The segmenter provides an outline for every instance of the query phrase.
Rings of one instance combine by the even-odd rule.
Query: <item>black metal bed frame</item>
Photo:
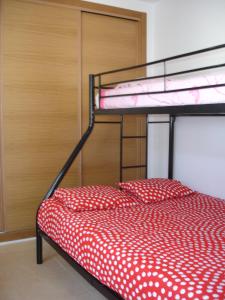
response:
[[[225,116],[225,103],[215,104],[189,105],[178,106],[156,107],[125,108],[119,109],[109,109],[105,110],[99,109],[95,110],[95,91],[98,90],[99,94],[99,104],[101,99],[101,90],[105,88],[112,88],[116,84],[142,80],[160,78],[164,78],[164,80],[168,77],[219,68],[225,67],[225,63],[187,70],[166,74],[166,63],[170,61],[220,49],[225,48],[225,44],[215,46],[174,56],[148,63],[100,73],[93,75],[89,75],[89,125],[78,144],[74,148],[64,165],[51,185],[43,200],[52,196],[55,190],[61,182],[74,161],[80,152],[91,133],[95,124],[103,124],[107,123],[120,125],[120,180],[122,180],[122,169],[139,167],[146,168],[145,176],[147,177],[147,159],[148,125],[154,123],[167,123],[169,126],[169,142],[168,165],[168,178],[173,179],[174,146],[174,130],[176,117],[183,116]],[[42,264],[43,260],[42,237],[76,270],[93,286],[97,289],[108,299],[112,300],[123,299],[121,296],[111,289],[104,285],[88,272],[74,260],[56,243],[44,232],[40,228],[37,221],[38,212],[41,205],[40,203],[36,217],[36,254],[37,264]],[[146,138],[146,163],[143,165],[123,166],[123,138]],[[160,75],[123,81],[117,81],[101,84],[103,76],[115,73],[133,70],[136,69],[150,66],[163,63],[164,69],[164,74]],[[123,136],[123,116],[127,114],[145,114],[147,117],[146,136]],[[221,84],[187,88],[182,88],[174,90],[166,90],[164,85],[164,90],[162,91],[144,93],[120,94],[119,97],[125,97],[135,95],[158,94],[185,91],[197,89],[202,89],[225,86],[225,83]],[[95,115],[108,115],[110,114],[122,116],[120,121],[95,121]],[[148,122],[148,114],[169,114],[169,121],[158,121]],[[96,87],[96,78],[99,84]],[[117,97],[115,96],[106,96],[109,97]]]

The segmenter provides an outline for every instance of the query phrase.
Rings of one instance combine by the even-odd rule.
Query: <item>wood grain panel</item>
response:
[[[82,13],[82,68],[83,72],[82,79],[82,124],[84,132],[88,122],[88,74],[93,73],[103,72],[107,70],[124,67],[136,64],[141,63],[141,57],[144,57],[143,53],[141,54],[143,43],[140,43],[141,39],[146,37],[140,37],[140,25],[138,21],[113,17],[90,13]],[[92,183],[113,184],[119,180],[119,137],[120,129],[118,125],[96,125],[93,133],[91,137],[88,141],[82,155],[82,174],[83,184],[94,184]],[[106,81],[111,80],[121,80],[135,77],[143,75],[143,70],[139,74],[136,70],[125,74],[123,73],[107,76]],[[127,146],[126,152],[135,151],[136,155],[135,163],[138,163],[140,152],[140,147],[136,142],[136,148]],[[135,124],[135,133],[139,133],[141,128],[135,123],[139,122],[140,116],[132,116],[132,124]],[[109,116],[102,116],[101,119],[107,120]],[[135,177],[140,173],[138,170],[135,170]],[[119,117],[114,117],[115,121]]]
[[[5,174],[5,187],[6,231],[30,228],[34,225],[36,209],[38,204],[77,141],[80,137],[80,71],[80,12],[66,7],[60,7],[15,0],[3,0],[4,17],[3,24],[4,28],[3,43],[4,60],[3,65],[4,88],[3,93],[4,146]],[[63,185],[79,185],[81,168],[79,158]]]
[[[143,22],[146,15],[147,14],[136,11],[128,9],[124,9],[112,6],[95,3],[86,1],[78,0],[37,0],[40,2],[48,3],[53,4],[75,7],[82,10],[82,11],[86,11],[98,13],[103,14],[107,14],[111,16],[117,16],[129,19],[139,20],[143,20]],[[28,1],[32,2],[36,0],[22,0],[24,1]]]
[[[3,173],[3,168],[4,170],[3,163],[3,158],[2,147],[3,147],[2,143],[3,135],[1,131],[0,140],[0,232],[3,232],[4,230],[4,203],[3,205],[4,198],[4,194]],[[3,56],[2,49],[2,42],[1,44],[2,38],[2,31],[0,30],[0,131],[2,128],[3,123],[2,116],[2,104],[1,106],[2,100],[3,83],[2,76],[2,60]],[[0,0],[0,29],[2,28],[2,16],[3,18],[2,9],[2,4]]]
[[[134,169],[125,169],[123,172],[123,180],[126,181],[138,179],[145,178],[145,170],[144,168],[140,168],[138,171],[138,172]]]
[[[33,228],[30,229],[22,230],[6,232],[2,233],[0,233],[0,242],[4,242],[8,241],[21,239],[35,237],[35,229]]]

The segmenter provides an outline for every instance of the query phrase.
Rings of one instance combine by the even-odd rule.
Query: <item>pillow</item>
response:
[[[113,188],[109,186],[102,186],[89,186],[74,188],[60,188],[56,190],[54,194],[55,198],[60,199],[64,205],[76,211],[96,210],[107,209],[111,208],[132,206],[141,202],[138,199],[120,190]]]
[[[171,199],[173,198],[186,196],[194,192],[187,187],[183,185],[179,181],[175,180],[158,178],[148,179],[139,180],[124,182],[119,183],[120,188],[125,191],[138,198],[145,203],[152,201],[156,201],[155,202],[167,199]]]

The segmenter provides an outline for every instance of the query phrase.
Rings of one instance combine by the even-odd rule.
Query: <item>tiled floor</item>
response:
[[[91,286],[67,263],[49,246],[44,242],[44,263],[41,265],[36,265],[35,260],[35,241],[33,240],[23,242],[10,244],[0,244],[0,300],[84,300],[102,300],[106,299]]]

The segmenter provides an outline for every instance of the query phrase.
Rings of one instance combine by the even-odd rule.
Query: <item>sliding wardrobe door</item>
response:
[[[81,130],[80,85],[80,32],[81,14],[78,10],[64,6],[52,5],[44,1],[37,2],[13,0],[2,0],[3,16],[3,52],[4,56],[3,67],[3,115],[4,185],[5,223],[6,231],[26,230],[28,228],[34,228],[36,211],[38,204],[67,158],[72,149],[79,139]],[[66,179],[65,185],[79,185],[81,166],[78,158]]]
[[[138,20],[134,20],[92,13],[83,12],[82,15],[82,130],[85,131],[88,123],[88,109],[89,105],[88,94],[88,74],[101,72],[112,69],[124,67],[144,62],[145,52],[142,39],[145,39],[145,35],[140,29],[140,24]],[[119,180],[120,168],[120,124],[96,124],[93,133],[87,143],[82,153],[82,174],[83,184],[113,184]],[[124,157],[128,153],[132,153],[129,161],[130,165],[139,164],[144,147],[140,142],[133,139],[132,143],[127,143],[126,148],[124,146]],[[140,134],[143,130],[143,117],[133,115],[132,119],[129,117],[125,117],[125,134],[129,132],[130,136]],[[124,171],[124,179],[129,178],[143,177],[144,173],[143,170],[134,169],[127,175]],[[110,121],[116,121],[120,120],[120,116],[100,116],[95,119]],[[128,78],[135,74],[120,74],[119,80]],[[111,77],[107,79],[118,80],[118,77]],[[137,76],[142,74],[136,74]]]
[[[3,208],[4,210],[3,203],[3,199],[1,195],[0,202],[0,233],[4,231],[4,213]]]

